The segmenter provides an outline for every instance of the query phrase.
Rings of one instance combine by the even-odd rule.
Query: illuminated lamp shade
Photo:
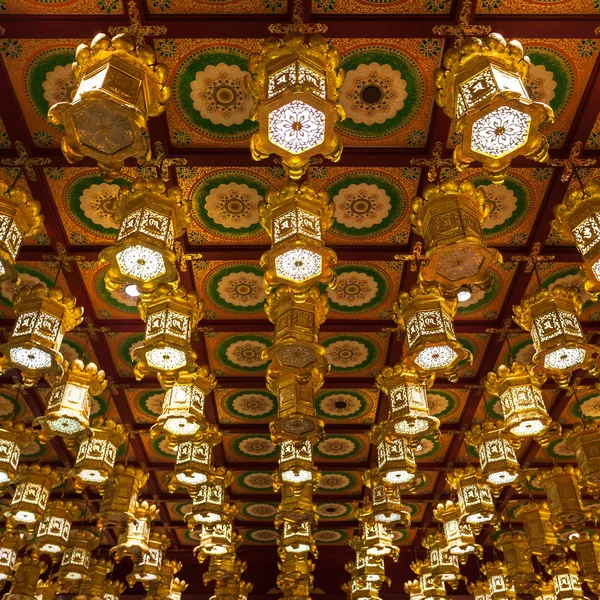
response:
[[[489,588],[490,600],[517,600],[517,594],[513,584],[509,580],[506,567],[501,561],[485,562],[481,567],[482,572],[486,575]]]
[[[409,600],[423,600],[419,579],[411,580],[405,582],[404,587],[405,592],[408,596]]]
[[[583,529],[586,520],[590,518],[590,511],[584,508],[581,496],[580,487],[581,474],[579,470],[569,466],[560,467],[555,465],[552,469],[541,471],[536,478],[536,484],[542,487],[546,494],[552,522],[558,527],[568,527],[579,530]]]
[[[105,275],[105,285],[110,292],[120,290],[129,285],[135,285],[143,301],[149,299],[160,284],[176,284],[179,279],[174,250],[174,241],[183,234],[191,219],[188,202],[180,188],[176,186],[167,189],[165,183],[160,179],[145,180],[136,178],[130,186],[121,188],[114,218],[119,227],[116,243],[102,250],[99,256],[100,263],[109,263]]]
[[[491,267],[502,264],[502,256],[497,250],[488,248],[483,239],[482,225],[493,208],[482,188],[478,188],[471,182],[445,179],[439,185],[431,184],[426,186],[422,196],[415,197],[412,201],[411,223],[413,231],[424,238],[425,256],[428,260],[419,272],[420,279],[427,283],[438,282],[445,296],[454,298],[462,287],[489,289],[493,282]]]
[[[279,461],[280,477],[283,482],[292,484],[296,483],[300,484],[312,482],[315,476],[315,471],[313,466],[312,445],[310,440],[299,441],[290,440],[284,441],[280,444],[280,454]]]
[[[461,523],[461,512],[459,506],[450,500],[446,502],[438,504],[434,511],[434,517],[442,524],[446,543],[446,547],[450,554],[457,556],[462,565],[465,563],[469,554],[475,553],[480,556],[482,551],[481,546],[475,543],[475,539],[473,533],[468,525]]]
[[[432,284],[425,287],[419,284],[411,289],[410,294],[401,291],[394,306],[394,320],[405,333],[408,346],[408,351],[404,360],[406,366],[411,368],[418,374],[424,377],[434,374],[447,377],[452,381],[457,381],[459,368],[472,364],[472,354],[463,348],[456,338],[452,321],[457,309],[457,300],[447,301],[442,295],[438,285]]]
[[[195,362],[197,355],[191,347],[191,335],[202,315],[203,304],[194,292],[187,292],[181,285],[174,289],[166,285],[160,285],[150,300],[139,304],[140,316],[146,322],[145,336],[142,344],[134,349],[131,354],[135,363],[134,374],[139,381],[147,374],[156,373],[162,386],[167,388],[175,385],[180,373],[195,373],[198,368]],[[199,429],[198,411],[196,406],[195,415],[189,414],[190,421],[176,421],[182,426],[175,429],[184,435],[193,436]],[[180,389],[168,398],[168,408],[176,408],[179,398]],[[214,376],[206,380],[204,389],[210,391],[214,385]],[[177,434],[167,430],[172,437],[176,438]],[[159,425],[164,429],[165,419]]]
[[[226,502],[226,498],[225,489],[233,482],[233,476],[231,472],[221,467],[211,471],[208,482],[199,486],[193,497],[191,511],[185,515],[185,519],[190,529],[194,529],[197,524],[209,524],[219,522],[233,511],[235,515],[235,506]]]
[[[15,530],[6,530],[2,535],[0,539],[0,582],[4,582],[12,580],[18,553],[26,543],[25,537],[22,531]]]
[[[210,524],[203,524],[201,532],[200,548],[202,552],[210,556],[226,554],[231,551],[233,541],[237,534],[233,533],[233,528],[231,520],[227,519],[217,523]]]
[[[145,469],[119,463],[114,466],[113,473],[103,490],[97,522],[98,529],[103,530],[108,524],[123,526],[135,519],[135,511],[138,505],[138,498],[139,492],[148,479],[148,473]]]
[[[76,52],[76,60],[73,64],[73,74],[78,86],[70,102],[60,102],[50,107],[49,116],[52,123],[64,126],[65,136],[62,141],[62,150],[68,161],[74,163],[87,156],[97,161],[103,177],[110,182],[122,167],[126,158],[133,157],[143,161],[149,158],[150,150],[146,132],[148,118],[161,115],[171,94],[167,84],[168,70],[165,64],[158,62],[153,47],[146,44],[136,45],[134,38],[125,34],[119,34],[111,39],[100,32],[89,45],[80,43]]]
[[[566,446],[572,450],[575,455],[579,469],[581,473],[582,481],[588,485],[597,488],[600,484],[600,425],[594,421],[587,421],[583,423],[576,423],[571,430],[567,431],[563,439]]]
[[[545,501],[531,501],[518,504],[515,509],[515,518],[520,519],[522,522],[531,552],[535,555],[541,557],[541,560],[546,560],[548,556],[557,552],[559,548],[559,543],[556,528],[550,519],[551,515],[548,505]]]
[[[261,160],[274,153],[281,157],[284,169],[291,179],[299,179],[306,171],[311,157],[320,154],[333,161],[339,160],[342,150],[341,138],[334,128],[338,121],[346,117],[338,101],[340,88],[345,75],[339,68],[339,56],[337,50],[320,35],[305,36],[299,33],[290,33],[281,39],[269,38],[263,42],[260,52],[249,56],[248,67],[251,76],[246,83],[255,100],[255,111],[253,117],[258,123],[258,130],[251,139],[251,149],[254,160]]]
[[[74,467],[70,471],[75,488],[79,491],[88,486],[103,488],[112,474],[119,447],[124,444],[129,435],[129,430],[126,426],[109,419],[97,418],[92,421],[91,428],[91,437],[83,439],[80,443]]]
[[[575,287],[565,287],[557,284],[551,290],[542,288],[524,297],[520,305],[514,307],[514,321],[524,330],[530,332],[536,352],[533,357],[534,370],[538,373],[553,377],[559,387],[568,387],[573,372],[579,369],[593,369],[593,355],[597,353],[597,348],[587,342],[578,320],[582,304],[579,290]]]
[[[102,600],[118,600],[127,587],[126,584],[118,580],[107,579],[103,587]]]
[[[47,578],[46,580],[39,579],[35,591],[35,600],[55,600],[56,596],[60,593],[61,587],[61,583],[56,579]],[[83,600],[80,595],[73,597],[79,600]]]
[[[513,584],[517,593],[522,594],[528,593],[534,585],[538,585],[540,581],[540,577],[535,571],[533,563],[531,559],[532,555],[526,534],[524,532],[515,530],[502,531],[495,540],[494,544],[503,554],[504,561],[503,562],[509,582]]]
[[[451,488],[457,492],[461,523],[467,523],[474,533],[478,532],[483,524],[490,523],[497,519],[495,508],[490,486],[482,482],[480,472],[470,465],[462,469],[455,469],[447,472],[446,479]]]
[[[44,562],[34,553],[30,553],[20,558],[14,574],[14,578],[12,584],[8,593],[3,596],[4,600],[34,600],[35,598],[37,584],[42,574],[46,571],[48,564]]]
[[[48,554],[54,559],[63,552],[69,540],[72,522],[79,512],[78,507],[69,501],[58,500],[49,503],[41,521],[38,526],[36,537],[34,543],[34,547],[42,554]]]
[[[423,600],[445,600],[446,596],[446,589],[444,583],[437,577],[433,575],[431,565],[426,561],[416,561],[411,565],[411,569],[417,573],[419,577],[419,584],[421,595]]]
[[[494,495],[498,494],[502,487],[513,484],[519,477],[519,471],[520,467],[512,443],[504,434],[504,424],[485,419],[481,424],[473,424],[471,428],[466,434],[465,441],[476,448],[479,456],[482,479],[490,486]]]
[[[26,186],[15,187],[5,178],[0,176],[0,283],[7,281],[19,281],[19,275],[15,268],[18,254],[24,239],[42,231],[44,218],[40,211],[40,203],[34,200]]]
[[[440,420],[430,415],[427,399],[427,390],[433,383],[434,374],[432,373],[425,379],[413,370],[400,364],[393,367],[385,367],[376,377],[376,383],[379,389],[389,396],[390,410],[386,425],[389,437],[395,434],[401,435],[412,442],[417,443],[425,436],[431,436],[438,438]]]
[[[477,582],[472,582],[467,585],[467,589],[469,593],[473,598],[473,600],[491,600],[489,585],[487,581],[475,581]]]
[[[166,390],[161,414],[151,429],[151,437],[165,435],[170,443],[176,444],[193,440],[207,427],[204,412],[205,397],[214,389],[216,382],[214,375],[205,364],[190,372],[180,372],[174,384]],[[165,343],[171,343],[172,339],[167,339],[165,331]],[[169,335],[173,337],[173,331]]]
[[[283,525],[282,544],[286,552],[295,553],[299,553],[310,552],[316,555],[316,546],[312,538],[311,523],[307,521],[297,522],[293,522],[288,520],[284,520]]]
[[[564,558],[560,558],[550,561],[546,567],[547,572],[551,575],[556,600],[573,600],[582,599],[585,597],[581,586],[581,582],[579,576],[579,566],[576,560]]]
[[[159,579],[164,554],[170,544],[167,534],[152,531],[148,543],[148,549],[134,565],[133,571],[126,577],[131,588],[138,582],[146,583],[155,581]]]
[[[391,440],[386,437],[386,432],[384,424],[373,426],[370,435],[371,443],[377,447],[377,459],[379,471],[384,482],[390,485],[402,485],[410,482],[416,477],[416,462],[413,449],[408,439],[403,436],[397,435]]]
[[[62,479],[62,474],[59,470],[46,466],[41,466],[38,462],[28,465],[20,465],[19,474],[15,491],[8,509],[4,514],[10,525],[25,525],[27,529],[33,532],[44,515],[51,490],[59,484]]]
[[[600,538],[597,533],[590,533],[583,530],[574,544],[580,571],[581,578],[589,584],[596,584],[600,583]]]
[[[484,380],[485,389],[491,394],[500,398],[505,430],[512,440],[519,442],[523,439],[532,438],[542,445],[547,445],[550,434],[560,432],[560,426],[553,422],[546,409],[540,387],[545,380],[544,374],[538,374],[518,362],[513,362],[510,368],[504,365],[500,366],[496,372],[490,372]]]
[[[126,527],[119,536],[117,545],[110,549],[110,553],[113,554],[115,562],[119,563],[124,557],[129,556],[134,562],[139,561],[148,550],[152,521],[156,516],[158,512],[157,506],[146,501],[138,502],[134,512],[134,519],[128,523]]]
[[[410,528],[411,516],[408,507],[402,504],[400,494],[398,488],[386,483],[381,476],[380,471],[376,468],[363,472],[363,480],[364,484],[371,489],[371,503],[365,502],[361,515],[362,520],[371,520],[391,526],[400,526],[407,529]]]
[[[59,351],[64,334],[72,330],[82,322],[83,308],[76,306],[76,299],[72,296],[65,296],[59,288],[48,289],[42,284],[37,284],[32,287],[20,285],[13,298],[13,308],[17,314],[15,324],[8,342],[1,347],[2,357],[1,363],[4,368],[15,368],[20,370],[25,386],[32,386],[44,375],[56,375],[61,373],[63,358]]]
[[[428,557],[431,575],[440,581],[447,584],[453,589],[457,589],[459,582],[463,578],[460,573],[460,568],[457,556],[450,553],[446,546],[446,541],[443,533],[438,532],[424,537],[423,542],[423,546],[428,550]]]
[[[59,376],[47,375],[47,379],[51,386],[50,394],[44,416],[34,420],[34,424],[41,425],[40,439],[45,442],[56,436],[69,440],[77,440],[83,436],[93,434],[89,429],[89,420],[93,397],[102,393],[106,388],[105,374],[103,370],[99,370],[96,364],[91,362],[86,365],[78,359],[70,363],[63,363],[64,373]]]
[[[71,582],[76,582],[90,579],[90,568],[91,553],[99,545],[99,538],[96,532],[84,530],[73,530],[67,547],[63,555],[60,567],[58,573],[58,578],[64,581]]]
[[[506,41],[500,34],[492,33],[484,39],[466,37],[443,55],[443,67],[435,71],[436,102],[452,120],[455,131],[462,134],[462,140],[454,150],[454,164],[460,171],[473,161],[481,162],[484,170],[496,184],[502,183],[513,158],[522,156],[544,163],[548,157],[548,142],[540,132],[541,126],[554,120],[553,110],[546,104],[532,100],[525,81],[531,64],[518,40]]]
[[[90,571],[90,578],[81,581],[73,587],[77,589],[77,595],[74,596],[73,600],[88,600],[92,598],[98,599],[102,598],[108,574],[112,572],[114,565],[110,560],[102,558],[92,558],[90,561],[89,573]]]
[[[385,524],[376,522],[369,522],[367,521],[363,523],[363,532],[362,537],[364,541],[364,547],[367,554],[377,556],[397,555],[397,547],[393,545],[393,537],[390,529]]]
[[[379,591],[381,584],[378,582],[366,581],[359,578],[352,577],[348,583],[343,584],[342,589],[346,592],[348,600],[380,600]]]
[[[6,488],[6,486],[15,481],[18,475],[18,465],[22,449],[34,439],[33,429],[25,427],[23,423],[17,423],[11,420],[3,420],[0,426],[0,491]]]
[[[349,561],[345,566],[345,570],[350,574],[352,578],[381,584],[381,583],[389,581],[385,575],[385,567],[384,556],[373,555],[367,553],[364,540],[361,537],[355,536],[350,540],[349,544],[355,552],[355,561]]]

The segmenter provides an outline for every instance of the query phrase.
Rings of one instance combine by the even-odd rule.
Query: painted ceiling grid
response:
[[[468,168],[459,174],[449,160],[460,137],[434,101],[434,73],[455,37],[434,34],[435,25],[456,26],[463,3],[454,0],[305,0],[305,20],[326,23],[346,74],[339,98],[348,118],[337,126],[345,148],[339,163],[314,159],[306,179],[316,189],[326,191],[334,204],[334,222],[323,241],[338,253],[337,288],[327,291],[330,311],[319,336],[332,369],[315,398],[316,413],[325,423],[325,437],[314,445],[315,463],[323,473],[314,497],[320,521],[315,537],[321,554],[315,570],[315,587],[340,600],[346,575],[342,565],[354,556],[347,543],[358,530],[357,512],[364,494],[362,474],[377,458],[368,436],[372,424],[384,420],[388,401],[375,387],[376,374],[402,357],[407,342],[394,331],[393,305],[400,290],[408,290],[418,277],[411,264],[396,257],[412,253],[416,239],[409,222],[411,202],[428,182],[428,163],[438,142],[445,162],[438,176],[469,179],[486,191],[494,206],[483,226],[484,241],[502,253],[503,263],[493,267],[492,286],[459,303],[454,325],[460,344],[474,355],[472,364],[462,368],[457,383],[439,377],[428,394],[429,411],[441,421],[439,440],[424,437],[416,453],[419,471],[414,488],[401,496],[411,512],[413,527],[396,531],[396,543],[407,553],[387,571],[393,582],[387,592],[403,598],[403,582],[413,577],[408,565],[426,533],[437,529],[432,508],[451,496],[444,477],[449,468],[477,462],[476,451],[464,443],[464,430],[487,417],[501,418],[499,400],[484,392],[480,383],[486,373],[512,360],[528,364],[534,351],[531,337],[514,326],[508,344],[499,333],[523,295],[540,286],[582,285],[577,275],[581,259],[574,246],[564,246],[549,232],[552,209],[577,182],[574,177],[561,180],[571,149],[581,141],[583,158],[600,159],[600,2],[596,0],[473,0],[469,21],[520,39],[532,64],[528,81],[534,99],[549,103],[557,118],[546,130],[554,166],[517,158],[502,185],[494,185],[482,168]],[[214,461],[232,470],[231,498],[240,506],[235,527],[244,540],[240,550],[257,597],[273,591],[277,574],[274,519],[279,499],[272,486],[279,450],[270,439],[268,425],[277,413],[277,397],[265,388],[267,360],[262,353],[273,344],[273,326],[266,316],[261,255],[271,244],[260,224],[258,208],[270,189],[281,189],[286,177],[278,159],[252,162],[248,143],[257,126],[251,119],[254,99],[244,86],[249,55],[258,50],[270,23],[289,23],[292,7],[288,0],[133,0],[145,26],[165,25],[166,33],[149,37],[159,59],[169,66],[172,95],[165,112],[148,126],[151,143],[160,142],[167,157],[186,160],[168,171],[189,199],[192,219],[182,240],[186,253],[203,255],[187,261],[182,280],[204,300],[205,315],[192,343],[199,362],[208,364],[219,380],[205,411],[223,433]],[[119,188],[139,177],[154,178],[157,170],[131,162],[108,184],[90,159],[70,165],[59,150],[64,131],[46,118],[51,104],[72,99],[76,86],[71,67],[77,46],[102,30],[129,24],[126,0],[0,0],[0,162],[4,176],[13,181],[19,171],[3,161],[17,158],[17,140],[30,158],[49,159],[17,179],[43,206],[45,229],[24,243],[17,268],[24,284],[57,285],[77,297],[93,335],[81,328],[65,336],[61,350],[67,359],[84,358],[97,362],[111,380],[108,389],[93,401],[92,415],[119,418],[136,432],[132,440],[120,449],[119,460],[148,466],[152,472],[141,496],[160,502],[160,524],[172,541],[168,555],[184,562],[183,578],[192,579],[200,572],[191,551],[199,539],[183,522],[191,501],[182,487],[170,493],[167,479],[176,458],[164,437],[150,437],[149,429],[161,412],[164,393],[153,376],[136,382],[131,352],[142,343],[144,329],[134,301],[122,288],[108,291],[97,255],[117,237],[115,210]],[[590,377],[574,395],[547,382],[542,391],[550,416],[567,427],[583,417],[600,420],[600,393]],[[50,389],[43,384],[20,393],[10,374],[0,377],[0,416],[26,423],[43,413]],[[518,451],[520,461],[536,468],[575,463],[561,436],[554,436],[546,447],[524,442]],[[72,466],[76,451],[57,441],[44,445],[34,441],[23,450],[23,461]],[[528,488],[501,495],[499,502],[506,517],[519,528],[515,506],[543,492],[533,481]],[[14,325],[13,284],[0,283],[0,336],[6,337]],[[599,338],[600,305],[585,295],[580,323],[593,342]],[[99,496],[91,495],[85,503],[68,484],[55,495],[78,500],[82,514],[97,511]],[[533,273],[517,258],[529,255],[536,242],[551,261],[540,262]],[[75,258],[67,271],[56,268],[60,243]],[[376,101],[367,101],[361,93],[365,80],[382,92]],[[583,183],[600,175],[593,166],[577,169]],[[188,589],[197,599],[210,596],[199,580]],[[486,530],[479,541],[490,551],[494,533]],[[110,531],[102,544],[113,545]]]

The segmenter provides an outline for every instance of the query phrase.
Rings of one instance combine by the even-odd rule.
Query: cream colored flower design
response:
[[[118,201],[118,194],[120,186],[116,184],[102,183],[100,184],[93,184],[88,188],[84,190],[80,198],[80,205],[86,217],[96,224],[109,229],[118,229],[119,227],[115,221],[114,217]]]
[[[350,479],[346,476],[342,474],[336,473],[324,473],[321,478],[319,485],[319,489],[334,490],[343,489],[347,488],[350,484]]]
[[[434,450],[434,443],[430,439],[426,438],[422,438],[415,450],[415,456],[421,456],[426,455],[430,453]]]
[[[483,229],[491,229],[505,223],[512,215],[515,211],[517,206],[517,199],[513,191],[509,189],[504,185],[496,185],[493,184],[489,185],[481,186],[485,193],[489,201],[493,204],[493,208],[491,212],[485,220],[483,225]]]
[[[576,287],[579,291],[582,304],[584,304],[590,300],[590,296],[585,292],[584,283],[583,279],[577,274],[570,274],[559,278],[554,281],[548,285],[548,289],[551,290],[557,285],[568,287]]]
[[[339,540],[343,537],[339,532],[330,530],[320,530],[315,532],[313,536],[315,541],[323,543],[331,543]]]
[[[586,417],[591,418],[600,418],[600,395],[598,396],[594,396],[582,402],[580,406],[582,414]]]
[[[5,416],[12,415],[14,411],[15,406],[15,402],[9,398],[3,395],[0,395],[0,416]]]
[[[484,298],[485,292],[481,288],[475,287],[471,289],[471,295],[469,299],[464,301],[458,301],[457,306],[460,308],[466,308],[470,306],[474,305]]]
[[[345,188],[341,189],[333,199],[335,207],[334,216],[337,222],[347,227],[355,229],[368,229],[381,223],[388,215],[391,209],[391,200],[385,191],[373,184],[360,183],[362,184],[352,184]]]
[[[249,227],[259,222],[258,203],[264,199],[257,191],[245,184],[232,183],[222,184],[215,188],[211,189],[205,200],[205,207],[209,217],[216,223],[224,227],[238,230]]]
[[[7,281],[3,281],[0,287],[0,292],[2,296],[11,302],[13,301],[13,298],[17,288],[16,282]],[[41,283],[46,287],[48,286],[37,277],[25,272],[21,273],[20,272],[21,284],[30,287]]]
[[[190,97],[193,101],[193,106],[195,110],[199,111],[202,117],[209,120],[214,124],[229,126],[242,124],[245,120],[250,118],[253,103],[250,95],[245,86],[244,80],[248,73],[242,70],[236,65],[227,65],[222,62],[217,65],[209,65],[202,71],[196,73],[195,80],[190,83],[191,90]]]
[[[23,448],[21,452],[21,456],[34,456],[41,452],[41,447],[37,441],[33,440],[26,444]]]
[[[526,366],[532,363],[533,356],[535,353],[535,349],[532,343],[529,343],[518,351],[515,356],[515,360]]]
[[[269,396],[253,393],[247,393],[238,396],[233,400],[232,405],[233,408],[237,413],[249,416],[257,417],[271,412],[274,407],[274,402]]]
[[[574,458],[574,455],[571,449],[565,444],[564,440],[561,439],[560,441],[548,448],[547,452],[551,457],[553,453],[557,456],[567,458]]]
[[[226,349],[226,356],[230,362],[241,367],[259,367],[266,364],[267,360],[262,358],[262,352],[268,347],[264,343],[253,340],[241,340],[233,343]]]
[[[340,417],[353,415],[361,409],[361,404],[360,400],[351,394],[339,393],[334,393],[323,397],[319,402],[319,407],[322,413],[333,416]]]
[[[138,298],[130,295],[125,292],[125,285],[122,285],[110,291],[110,295],[117,303],[132,307],[137,306]]]
[[[76,90],[77,85],[72,73],[72,64],[70,63],[64,66],[57,65],[53,70],[46,73],[45,81],[42,84],[44,92],[43,97],[48,103],[50,107],[59,102],[70,102],[72,93]]]
[[[532,100],[548,103],[555,98],[555,90],[558,84],[554,79],[554,74],[546,68],[544,64],[534,65],[532,63],[526,78],[526,83],[531,91]]]
[[[250,537],[255,540],[261,542],[271,542],[277,540],[277,533],[272,530],[255,530],[250,533]]]
[[[434,416],[443,412],[448,408],[449,402],[447,398],[441,394],[438,394],[434,392],[429,392],[427,395],[427,401],[430,413]]]
[[[269,473],[250,473],[242,477],[243,484],[250,488],[259,489],[265,489],[272,488],[273,482],[272,475]]]
[[[238,445],[239,451],[246,455],[255,456],[266,456],[273,453],[276,448],[272,441],[270,439],[263,437],[249,437],[242,440]]]
[[[228,274],[219,281],[217,287],[217,291],[220,297],[226,302],[234,306],[241,307],[253,307],[265,301],[265,295],[262,277],[252,273],[242,271]]]
[[[75,348],[69,344],[63,342],[60,347],[60,352],[65,360],[69,363],[71,363],[76,360],[80,358],[79,352]]]
[[[389,119],[394,118],[399,110],[404,107],[404,102],[407,97],[406,82],[399,71],[393,69],[389,64],[381,65],[375,62],[368,65],[362,64],[354,70],[347,71],[340,95],[340,102],[346,112],[347,116],[355,122],[367,125],[382,124]]]
[[[157,446],[160,451],[166,455],[175,456],[177,455],[177,451],[169,445],[166,438],[162,438],[158,443]]]
[[[363,344],[355,340],[340,340],[328,345],[326,349],[326,356],[332,366],[340,368],[351,368],[356,367],[366,361],[368,357],[368,348]]]
[[[329,298],[335,303],[341,306],[350,307],[359,307],[369,303],[375,298],[378,292],[378,284],[375,279],[366,273],[362,273],[355,271],[341,273],[338,277],[336,288],[328,290]]]
[[[147,410],[158,416],[162,413],[162,407],[164,400],[165,395],[163,391],[152,395],[145,399],[145,405]]]
[[[324,455],[341,457],[352,453],[356,448],[356,444],[350,439],[339,437],[330,437],[317,443],[317,448],[320,453]]]
[[[96,397],[93,397],[92,400],[90,407],[90,415],[97,415],[101,410],[101,406],[99,402]]]
[[[258,518],[267,518],[272,517],[277,513],[276,507],[270,504],[257,503],[246,506],[245,512],[250,516]]]

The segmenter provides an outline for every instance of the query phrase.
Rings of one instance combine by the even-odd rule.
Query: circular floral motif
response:
[[[255,518],[265,519],[274,517],[276,515],[277,511],[276,505],[264,503],[257,503],[253,504],[248,504],[244,505],[242,510],[245,515]]]
[[[564,442],[563,438],[559,438],[550,442],[546,449],[546,453],[550,458],[559,459],[574,459],[575,457],[573,452]]]
[[[268,391],[242,390],[234,393],[227,397],[224,403],[226,408],[230,413],[243,418],[260,419],[264,419],[274,415],[276,411],[277,405],[275,396]]]
[[[130,335],[121,340],[118,346],[118,355],[125,364],[132,367],[134,364],[130,353],[142,344],[144,339],[144,334],[140,333],[137,334]]]
[[[154,451],[166,457],[176,457],[177,453],[176,449],[172,448],[169,444],[165,436],[160,436],[153,440],[152,439],[151,445]]]
[[[591,394],[582,397],[578,402],[576,401],[571,404],[570,411],[573,416],[578,419],[582,419],[582,417],[589,419],[600,419],[600,394]]]
[[[277,533],[273,530],[253,530],[247,533],[249,538],[256,542],[267,543],[275,541],[278,538]]]
[[[45,80],[42,84],[43,91],[43,98],[47,101],[49,106],[53,105],[60,102],[69,102],[72,98],[72,93],[76,90],[77,84],[74,78],[72,70],[72,63],[63,66],[59,65],[55,66],[53,70],[47,72]]]
[[[0,416],[4,417],[13,416],[17,416],[21,411],[17,400],[5,394],[0,394]]]
[[[386,299],[389,292],[389,283],[387,277],[377,269],[360,265],[345,265],[337,269],[337,284],[335,289],[329,289],[328,294],[332,309],[343,313],[356,313],[369,311],[374,309]]]
[[[346,391],[334,392],[327,392],[322,396],[317,398],[316,405],[317,412],[320,416],[337,419],[343,419],[351,417],[357,417],[365,411],[367,406],[367,401],[363,395],[351,390]]]
[[[34,458],[41,457],[47,453],[47,447],[43,446],[36,440],[32,440],[27,444],[25,445],[21,451],[21,457]]]
[[[513,191],[504,185],[489,184],[481,187],[486,195],[488,200],[493,204],[492,210],[486,219],[483,224],[483,230],[490,229],[503,225],[516,209],[517,205],[517,199]]]
[[[565,287],[574,287],[578,289],[583,306],[590,301],[590,297],[586,292],[584,286],[584,281],[576,268],[568,271],[561,271],[552,275],[542,282],[544,286],[551,290],[558,285]]]
[[[94,396],[92,400],[90,411],[90,416],[92,419],[98,417],[105,416],[108,406],[107,402],[99,396]],[[121,452],[118,452],[117,456],[120,456]]]
[[[272,488],[273,482],[272,474],[264,472],[253,472],[242,475],[239,479],[239,481],[244,487],[252,489],[267,489]]]
[[[401,529],[399,530],[393,530],[392,533],[392,538],[394,542],[400,542],[404,541],[408,538],[409,534],[407,530]]]
[[[176,514],[182,517],[184,517],[191,512],[192,508],[192,504],[190,503],[179,503],[181,504],[176,504],[173,509]]]
[[[118,201],[118,193],[121,186],[104,182],[100,184],[93,184],[84,190],[80,198],[80,204],[85,216],[91,220],[92,222],[105,228],[118,229],[119,227],[114,218]]]
[[[342,540],[345,536],[342,532],[335,530],[317,530],[313,535],[314,540],[319,543],[334,543]]]
[[[374,344],[365,338],[351,337],[343,337],[339,337],[331,338],[324,343],[327,358],[330,363],[333,370],[339,370],[345,372],[360,370],[364,369],[374,362],[377,356],[377,350]]]
[[[93,285],[96,292],[100,300],[107,304],[112,308],[124,313],[131,314],[138,314],[138,298],[131,296],[125,292],[126,285],[121,285],[110,291],[106,288],[105,276],[108,266],[99,270],[94,274]]]
[[[237,307],[251,307],[264,303],[265,296],[262,277],[252,273],[240,271],[228,274],[218,282],[217,287],[218,294],[224,301]]]
[[[513,359],[518,362],[526,366],[532,363],[533,356],[535,353],[535,349],[531,340],[527,340],[513,347]]]
[[[265,338],[251,337],[246,338],[239,336],[230,341],[226,340],[217,350],[223,362],[232,368],[253,371],[261,370],[266,365],[268,361],[262,358],[262,352],[270,345],[270,341]]]
[[[344,109],[348,118],[352,119],[355,123],[362,123],[370,126],[375,123],[382,124],[389,119],[393,118],[404,106],[404,102],[407,96],[406,87],[406,82],[399,71],[395,70],[388,64],[381,65],[374,62],[368,65],[362,64],[356,69],[347,72],[340,93],[340,102]]]
[[[439,418],[447,416],[456,410],[458,402],[452,394],[442,390],[432,390],[427,393],[427,401],[430,412],[431,415]]]
[[[531,65],[526,79],[526,83],[530,90],[532,99],[538,101],[548,104],[555,98],[555,90],[558,84],[554,79],[554,75],[551,71],[547,70],[545,65],[541,64],[537,65]]]
[[[316,444],[314,448],[314,452],[322,457],[336,458],[340,458],[352,456],[356,454],[361,450],[362,446],[358,439],[347,436],[325,436],[325,438]]]
[[[429,456],[439,451],[441,447],[441,443],[433,438],[427,436],[421,439],[415,450],[415,456],[421,458]]]
[[[162,413],[162,407],[164,400],[165,393],[162,391],[149,390],[144,392],[137,397],[136,403],[141,412],[149,416],[156,418]]]
[[[380,224],[388,215],[391,209],[391,200],[386,191],[373,184],[360,183],[362,184],[351,184],[347,188],[340,190],[333,200],[335,206],[334,217],[336,221],[347,227],[357,229],[368,229]]]
[[[337,491],[342,491],[352,487],[355,483],[354,478],[348,474],[329,472],[327,473],[323,473],[320,480],[318,489],[322,490]]]
[[[574,72],[569,60],[562,54],[547,46],[527,46],[526,51],[532,64],[526,79],[526,84],[530,88],[533,100],[549,103],[556,115],[559,116],[571,99],[574,88]]]
[[[323,503],[317,505],[317,511],[319,515],[323,518],[338,518],[346,516],[351,512],[352,508],[349,504],[333,503]]]
[[[82,360],[85,362],[89,361],[89,353],[85,350],[83,346],[77,343],[71,339],[63,338],[62,343],[59,350],[65,360],[70,363],[78,359]]]
[[[275,446],[268,436],[244,436],[233,441],[233,449],[240,454],[245,456],[260,457],[267,457],[275,455],[277,452],[277,446]]]
[[[502,286],[498,274],[492,271],[492,284],[485,292],[480,288],[473,288],[472,291],[471,296],[467,301],[458,301],[458,314],[462,316],[469,315],[474,313],[480,311],[493,302],[497,297],[500,292]]]
[[[192,530],[188,530],[186,529],[183,534],[185,538],[193,542],[197,542],[200,541],[201,537],[201,529]]]
[[[26,269],[21,265],[17,265],[16,268],[20,275],[21,280],[21,284],[31,287],[39,283],[43,284],[46,288],[50,287],[52,282],[45,276],[43,274],[28,268]],[[7,305],[12,305],[13,298],[18,286],[13,282],[6,280],[0,284],[0,292],[2,304]]]

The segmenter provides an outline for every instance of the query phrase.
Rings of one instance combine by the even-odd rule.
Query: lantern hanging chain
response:
[[[582,423],[585,423],[585,417],[582,406],[581,399],[580,399],[576,389],[575,385],[572,385],[571,388],[576,401],[576,404],[579,410],[579,412]]]
[[[582,192],[583,194],[584,192],[584,183],[579,172],[579,169],[576,165],[573,169],[573,172],[580,188]]]
[[[17,167],[17,173],[11,184],[7,190],[6,189],[6,194],[10,195],[10,194],[15,187],[17,183],[21,178],[23,174],[23,169],[21,166]]]

